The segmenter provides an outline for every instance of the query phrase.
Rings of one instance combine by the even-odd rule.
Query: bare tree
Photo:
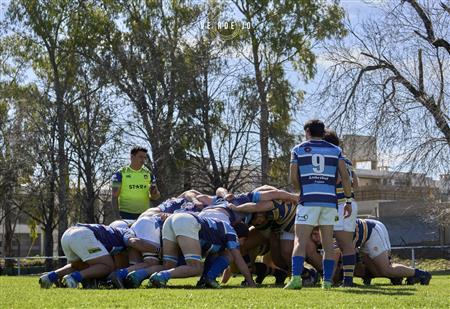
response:
[[[394,157],[399,167],[413,169],[435,173],[450,173],[450,125],[449,108],[450,26],[450,14],[447,5],[433,1],[420,1],[408,0],[387,2],[381,7],[378,15],[355,26],[348,24],[349,36],[347,40],[334,42],[327,46],[324,58],[330,65],[326,75],[326,81],[313,99],[323,105],[324,103],[333,108],[329,116],[329,125],[337,127],[342,131],[372,134],[377,137],[383,153]]]

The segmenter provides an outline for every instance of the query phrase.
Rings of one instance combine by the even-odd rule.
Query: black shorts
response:
[[[121,219],[125,219],[134,220],[139,219],[137,218],[141,215],[139,214],[131,213],[120,211],[120,215]]]

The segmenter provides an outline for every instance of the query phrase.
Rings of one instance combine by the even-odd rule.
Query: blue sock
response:
[[[77,281],[77,282],[81,282],[83,278],[80,272],[76,271],[72,273],[69,275]]]
[[[128,270],[126,268],[123,268],[116,270],[116,273],[119,278],[123,280],[124,279],[125,279],[128,274]]]
[[[208,255],[205,260],[204,263],[204,267],[202,277],[206,277],[205,276],[211,268],[214,262],[217,257],[213,255]]]
[[[209,270],[206,274],[206,278],[211,280],[215,280],[229,265],[230,264],[228,259],[224,256],[218,256],[218,257],[214,259],[214,261]]]
[[[147,271],[144,269],[141,269],[134,271],[135,276],[141,281],[145,280],[149,275]]]
[[[332,282],[332,278],[334,267],[335,262],[334,260],[324,259],[323,262],[323,275],[324,281]]]
[[[415,274],[413,275],[417,278],[419,278],[425,276],[425,273],[427,273],[419,269],[415,269]]]
[[[303,271],[305,257],[303,256],[292,256],[292,276],[301,276],[301,275]]]
[[[53,282],[53,283],[58,281],[58,274],[57,276],[56,272],[53,271],[47,274],[50,281]]]
[[[168,281],[171,277],[170,273],[167,271],[160,271],[158,274],[164,279],[162,280]]]

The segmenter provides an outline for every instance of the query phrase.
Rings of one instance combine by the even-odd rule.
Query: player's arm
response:
[[[351,184],[350,177],[347,170],[345,161],[341,159],[338,162],[338,167],[340,176],[341,176],[343,188],[344,190],[344,194],[346,198],[346,204],[344,208],[344,217],[346,218],[350,216],[352,211],[351,200]]]
[[[352,186],[353,190],[356,190],[359,186],[359,179],[354,169],[352,171]]]
[[[195,196],[196,200],[197,200],[204,205],[209,205],[213,204],[214,200],[215,199],[211,196],[203,194],[202,194]]]
[[[151,183],[150,188],[149,194],[150,200],[154,201],[159,199],[161,196],[161,195],[156,183]]]
[[[289,177],[290,182],[293,186],[294,190],[299,190],[300,192],[300,186],[299,177],[298,166],[295,152],[291,152],[290,168]]]
[[[203,195],[199,192],[194,190],[189,190],[184,193],[184,198],[188,201],[192,202],[198,209],[202,208],[204,204],[197,198],[198,196]]]
[[[256,287],[256,285],[253,279],[248,267],[243,258],[238,248],[234,248],[236,249],[230,249],[230,252],[233,258],[234,262],[238,268],[240,272],[244,277],[249,287]]]
[[[279,200],[292,201],[298,201],[299,195],[282,190],[278,189],[273,190],[256,192],[253,193],[253,202],[257,203],[261,201]]]
[[[227,207],[231,209],[234,211],[248,213],[265,212],[273,209],[273,205],[272,201],[262,201],[264,202],[252,203],[247,203],[237,206],[233,204],[229,203]]]
[[[120,218],[119,203],[118,201],[121,189],[122,176],[120,171],[114,174],[111,181],[112,185],[112,194],[111,198],[112,207],[114,214],[115,218]]]

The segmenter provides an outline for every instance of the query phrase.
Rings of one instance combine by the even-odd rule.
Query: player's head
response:
[[[325,131],[325,126],[323,122],[321,120],[317,119],[313,119],[307,121],[304,126],[305,135],[307,140],[314,138],[322,139],[324,135]]]
[[[265,212],[256,212],[258,213],[253,213],[250,223],[252,225],[256,226],[260,226],[266,224],[268,221],[268,219]]]
[[[330,129],[326,129],[325,132],[323,139],[328,142],[336,146],[340,146],[340,140],[335,131]]]
[[[130,153],[130,157],[131,163],[134,167],[138,167],[139,168],[143,166],[147,158],[147,154],[148,150],[145,148],[141,146],[135,146],[131,149]]]

